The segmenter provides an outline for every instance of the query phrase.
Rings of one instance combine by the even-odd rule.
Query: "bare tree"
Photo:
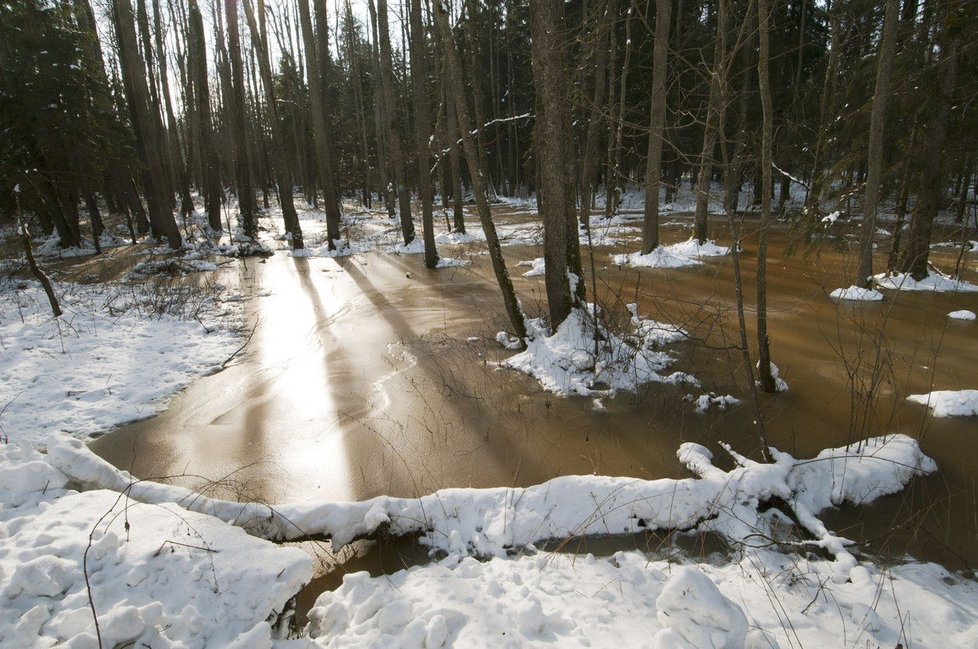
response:
[[[435,268],[439,260],[435,244],[432,207],[433,193],[431,173],[431,159],[429,145],[431,129],[426,87],[427,73],[424,26],[422,20],[422,0],[410,0],[411,50],[411,68],[412,90],[418,169],[419,198],[421,202],[425,265],[429,268]]]
[[[663,138],[665,123],[666,101],[666,70],[671,10],[671,0],[656,0],[656,20],[653,59],[651,104],[650,111],[650,128],[647,164],[645,178],[646,185],[643,230],[641,252],[646,255],[659,245],[658,223],[659,209],[659,192],[661,173]]]
[[[515,334],[522,342],[527,336],[525,320],[503,257],[501,248],[492,218],[487,195],[486,182],[479,164],[479,159],[472,133],[469,112],[464,93],[464,84],[459,56],[449,26],[447,9],[440,1],[435,9],[437,27],[442,41],[447,76],[451,80],[453,92],[450,98],[456,105],[459,132],[451,136],[461,138],[475,195],[478,213],[487,241],[488,250],[497,282],[502,292],[505,307]]]
[[[770,57],[769,34],[769,9],[768,0],[757,0],[759,49],[758,54],[758,78],[762,107],[762,145],[761,168],[762,178],[761,211],[757,263],[757,309],[756,313],[758,344],[758,374],[761,387],[765,392],[772,393],[777,391],[777,385],[772,374],[767,319],[766,262],[770,221],[772,181],[773,115],[769,68]]]
[[[877,72],[872,105],[867,162],[867,175],[863,205],[864,215],[860,230],[859,247],[859,261],[855,282],[857,286],[868,288],[872,285],[873,265],[873,238],[876,227],[876,217],[883,167],[884,126],[885,122],[887,100],[890,93],[890,81],[892,65],[895,53],[899,0],[887,0],[881,40],[877,57]]]

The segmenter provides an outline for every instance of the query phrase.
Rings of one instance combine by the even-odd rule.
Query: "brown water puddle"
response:
[[[704,389],[654,385],[604,401],[606,411],[595,412],[590,399],[561,399],[543,392],[533,380],[491,364],[507,355],[492,339],[506,325],[488,261],[478,245],[441,254],[471,253],[471,267],[426,271],[419,256],[364,255],[339,259],[295,259],[279,253],[265,263],[235,264],[233,282],[259,296],[249,302],[249,316],[257,326],[247,352],[221,373],[197,380],[160,415],[122,428],[92,443],[93,451],[142,478],[184,476],[173,480],[205,489],[209,495],[269,501],[358,500],[382,494],[411,497],[452,486],[530,485],[561,475],[594,473],[652,478],[685,475],[674,454],[681,441],[730,442],[742,452],[758,453],[748,406],[700,415],[684,397],[710,390],[747,399],[738,356],[730,347],[736,338],[731,257],[714,259],[694,268],[656,271],[615,268],[607,255],[628,250],[602,246],[595,251],[599,299],[610,313],[624,313],[625,302],[638,302],[641,314],[689,328],[695,340],[678,346],[676,369],[692,372],[704,382]],[[978,294],[889,294],[882,304],[837,305],[826,297],[828,291],[848,283],[850,259],[828,242],[818,256],[787,255],[789,236],[774,234],[769,264],[772,355],[792,389],[786,394],[761,398],[771,444],[803,457],[857,438],[889,432],[914,433],[943,469],[941,475],[917,481],[909,492],[867,509],[829,516],[830,525],[883,551],[912,553],[956,567],[978,564],[975,484],[978,456],[969,450],[977,431],[974,418],[930,420],[922,407],[905,403],[905,395],[931,389],[978,388],[978,348],[974,323],[947,322],[946,313],[960,308],[978,310]],[[852,385],[842,358],[886,361],[880,398],[858,412],[872,412],[869,422],[851,418]],[[545,306],[543,278],[523,279],[514,263],[541,255],[540,247],[514,246],[504,248],[521,300],[533,315]],[[402,561],[362,545],[352,566],[386,570]],[[743,256],[749,306],[753,304],[755,240],[748,238]],[[934,254],[938,266],[953,263],[954,252]],[[666,227],[667,241],[682,240],[687,232]],[[970,256],[966,278],[976,282],[975,257]],[[510,211],[505,220],[529,218]]]

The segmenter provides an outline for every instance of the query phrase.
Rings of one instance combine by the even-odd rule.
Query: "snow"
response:
[[[784,379],[780,377],[780,369],[772,361],[770,364],[771,373],[775,383],[775,388],[777,392],[784,392],[788,391],[789,387],[788,383]],[[759,369],[760,367],[760,361],[755,365]],[[755,381],[759,386],[760,382]]]
[[[424,240],[416,236],[409,244],[400,243],[389,249],[387,252],[391,254],[421,254],[425,253]]]
[[[687,241],[667,246],[659,246],[646,255],[638,253],[619,254],[613,255],[614,264],[623,265],[630,265],[634,267],[669,268],[678,268],[692,266],[700,264],[699,258],[722,256],[729,254],[729,247],[719,246],[710,240],[700,245],[694,238]]]
[[[961,320],[966,321],[972,321],[976,320],[976,316],[975,312],[968,310],[959,310],[948,313],[947,317],[951,319]]]
[[[438,268],[454,268],[467,266],[470,262],[468,260],[446,257],[440,257],[436,266]]]
[[[696,397],[694,408],[697,413],[704,413],[708,410],[715,407],[719,410],[724,411],[730,406],[734,406],[739,404],[740,400],[730,395],[717,395],[713,392]]]
[[[853,285],[847,288],[841,288],[833,290],[830,294],[830,297],[846,301],[880,301],[884,298],[883,294],[875,290]]]
[[[915,280],[908,274],[901,273],[890,275],[885,273],[874,276],[874,280],[878,286],[885,289],[909,291],[954,292],[978,292],[978,287],[964,280],[933,272],[919,282]]]
[[[322,594],[310,614],[310,636],[317,646],[333,648],[386,647],[591,647],[603,649],[634,647],[709,649],[716,646],[752,649],[859,646],[974,647],[975,637],[972,622],[978,614],[978,590],[933,564],[896,565],[882,571],[867,563],[852,568],[849,581],[833,582],[830,563],[766,551],[754,551],[727,565],[678,564],[636,552],[620,552],[608,558],[537,553],[508,560],[446,559],[430,567],[415,567],[371,580],[364,572],[346,576],[337,591]]]
[[[32,439],[49,431],[62,430],[81,436],[97,434],[123,423],[150,416],[165,405],[166,398],[197,376],[215,371],[240,343],[228,327],[238,323],[228,304],[217,291],[197,304],[186,305],[201,321],[157,311],[162,300],[152,285],[136,285],[124,288],[95,285],[54,284],[65,316],[53,320],[43,290],[34,282],[24,282],[22,290],[6,283],[0,291],[0,408],[7,407],[0,417],[0,429],[13,440],[24,438]]]
[[[978,390],[972,389],[964,389],[962,390],[949,390],[935,391],[925,394],[915,394],[908,396],[908,400],[932,408],[932,414],[936,417],[965,417],[978,415]]]
[[[442,232],[435,235],[435,243],[441,245],[456,245],[480,242],[485,241],[485,234],[480,231],[463,233],[457,232]]]
[[[668,375],[661,374],[672,362],[672,357],[664,352],[655,350],[663,341],[686,335],[678,329],[670,329],[660,323],[633,318],[634,331],[629,336],[620,336],[608,331],[602,331],[595,356],[594,325],[591,317],[579,308],[574,310],[552,335],[548,335],[547,325],[540,319],[530,320],[528,324],[532,334],[528,339],[526,350],[504,361],[503,366],[520,371],[536,378],[544,389],[560,395],[592,396],[610,394],[623,390],[634,391],[641,384],[651,382],[679,383],[683,381],[696,382],[690,375],[678,372]]]
[[[518,262],[516,266],[523,267],[529,267],[532,269],[523,273],[523,277],[530,277],[545,276],[545,260],[543,257],[539,257],[532,260],[526,260]]]
[[[833,211],[821,219],[821,223],[832,224],[837,222],[841,216],[841,212],[837,211]]]

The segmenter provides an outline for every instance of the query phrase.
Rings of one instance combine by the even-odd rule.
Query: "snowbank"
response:
[[[217,292],[190,306],[200,321],[157,312],[161,305],[180,301],[180,296],[164,296],[143,285],[123,289],[94,285],[55,284],[65,316],[53,320],[40,285],[29,281],[21,291],[10,284],[2,287],[0,298],[0,408],[7,406],[0,417],[0,428],[11,440],[32,439],[58,429],[82,436],[100,433],[117,425],[154,414],[168,396],[189,383],[196,376],[215,371],[241,342],[228,329],[238,324],[240,306],[226,303]]]
[[[909,291],[954,292],[978,292],[978,287],[964,280],[933,272],[918,282],[909,275],[904,273],[889,275],[884,273],[873,276],[877,286],[885,289]]]
[[[935,417],[964,417],[978,415],[978,390],[973,389],[935,391],[925,394],[915,394],[907,397],[909,401],[930,407]]]

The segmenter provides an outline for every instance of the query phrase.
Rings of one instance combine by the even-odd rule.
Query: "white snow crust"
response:
[[[950,390],[935,391],[925,394],[916,394],[908,396],[908,400],[932,408],[932,414],[936,417],[965,417],[978,415],[978,390],[972,389]]]
[[[839,288],[834,290],[830,293],[830,297],[846,301],[882,301],[884,298],[883,294],[875,290],[853,285],[847,288]]]

